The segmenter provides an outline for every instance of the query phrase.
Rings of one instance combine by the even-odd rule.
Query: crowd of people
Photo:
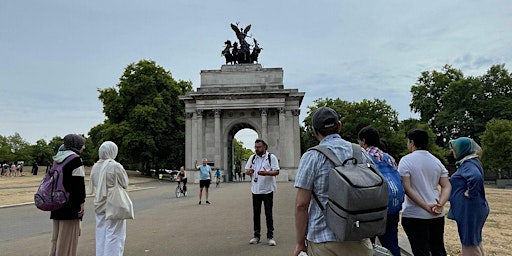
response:
[[[1,164],[1,176],[11,177],[15,177],[24,176],[23,171],[23,167],[24,167],[23,163],[19,162],[17,164],[14,162],[8,162],[10,163],[5,162]]]
[[[450,141],[450,148],[457,162],[457,170],[450,178],[447,170],[441,162],[427,150],[429,138],[426,130],[416,129],[410,130],[407,134],[407,146],[410,153],[403,157],[397,165],[393,159],[380,149],[380,138],[377,131],[371,127],[365,127],[359,133],[358,139],[365,155],[370,158],[379,168],[379,162],[386,161],[386,166],[392,166],[401,178],[401,184],[389,183],[391,198],[392,188],[403,187],[405,195],[401,211],[401,224],[408,238],[413,254],[419,256],[427,255],[438,256],[447,255],[444,244],[444,232],[445,218],[444,205],[449,201],[451,206],[448,218],[456,220],[463,256],[485,256],[482,244],[482,230],[490,210],[485,197],[482,165],[480,161],[481,149],[475,141],[467,137],[463,137]],[[312,201],[312,193],[316,195],[325,209],[327,205],[328,175],[333,164],[317,151],[307,151],[300,160],[295,183],[297,190],[295,209],[296,239],[295,256],[306,253],[310,256],[361,255],[373,255],[372,237],[358,241],[340,241],[329,228],[324,214],[319,205]],[[321,145],[327,146],[342,162],[353,155],[352,144],[340,137],[341,123],[336,112],[329,107],[320,107],[312,116],[313,133]],[[388,211],[386,232],[378,237],[383,246],[394,256],[401,254],[397,238],[399,219],[399,214]]]
[[[338,239],[328,225],[323,211],[328,205],[328,179],[333,163],[318,151],[308,151],[301,157],[294,184],[297,189],[295,207],[295,225],[296,245],[292,255],[328,256],[333,255],[373,255],[376,238],[394,256],[401,255],[398,239],[398,226],[400,222],[406,234],[414,255],[447,255],[444,244],[445,215],[457,223],[462,255],[485,256],[482,244],[482,230],[490,210],[485,197],[482,166],[480,159],[482,150],[472,138],[462,137],[449,141],[450,150],[456,160],[457,170],[450,178],[447,170],[441,162],[427,150],[429,138],[426,130],[414,129],[407,133],[407,147],[410,153],[401,158],[398,163],[387,153],[377,130],[370,126],[364,127],[358,134],[359,148],[340,137],[341,123],[337,113],[331,108],[321,107],[312,116],[313,133],[320,145],[325,146],[335,154],[341,162],[352,157],[355,149],[360,149],[363,156],[371,161],[382,174],[388,184],[389,197],[386,227],[384,233],[357,241],[345,241]],[[128,177],[122,165],[114,160],[118,152],[117,144],[106,140],[99,148],[99,159],[94,165],[90,175],[89,192],[96,192],[94,202],[96,221],[96,255],[123,255],[126,232],[126,219],[109,219],[106,215],[107,194],[118,184],[125,190],[128,185]],[[247,161],[244,174],[250,176],[253,212],[253,234],[248,244],[260,244],[262,230],[260,217],[263,204],[265,217],[267,245],[277,246],[274,236],[273,198],[280,169],[277,156],[268,151],[268,145],[263,139],[256,139],[254,147],[256,153]],[[78,238],[80,234],[80,222],[84,214],[85,191],[84,168],[81,158],[77,156],[63,167],[63,184],[70,194],[69,201],[63,208],[51,212],[50,217],[53,221],[50,255],[76,255]],[[64,143],[53,158],[58,163],[73,155],[80,155],[85,147],[85,140],[81,135],[69,134],[64,137]],[[199,172],[199,204],[203,204],[203,189],[206,204],[212,204],[209,200],[209,189],[213,172],[205,157],[200,165],[195,162],[194,166]],[[184,166],[178,174],[182,182],[186,182],[187,176]],[[444,205],[450,201],[450,211],[445,214]],[[214,176],[220,179],[220,171]]]

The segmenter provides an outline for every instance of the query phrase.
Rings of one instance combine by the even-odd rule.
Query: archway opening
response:
[[[253,129],[249,128],[244,128],[236,132],[232,141],[232,150],[233,154],[232,163],[233,168],[232,179],[234,181],[245,181],[246,179],[244,170],[247,161],[249,157],[253,154],[254,142],[258,137],[258,135]],[[239,145],[235,145],[236,142]]]

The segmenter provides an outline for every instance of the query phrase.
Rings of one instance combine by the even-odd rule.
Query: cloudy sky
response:
[[[0,135],[9,136],[17,132],[29,143],[71,133],[87,133],[94,126],[103,122],[104,117],[97,90],[115,86],[127,65],[149,58],[170,72],[176,80],[191,80],[195,89],[200,86],[200,70],[220,69],[225,60],[220,54],[225,40],[237,40],[229,24],[238,22],[242,27],[252,23],[250,34],[257,39],[263,49],[259,62],[266,68],[283,67],[285,88],[296,88],[306,93],[301,109],[301,121],[313,99],[331,97],[351,101],[377,98],[386,100],[399,114],[400,119],[418,116],[409,110],[410,88],[423,71],[439,70],[447,63],[460,70],[466,75],[483,75],[492,64],[505,64],[508,70],[512,71],[512,5],[508,0],[472,1],[347,1],[343,0],[291,1],[228,1],[166,0],[54,1],[25,0],[21,1],[1,1],[0,6]],[[245,133],[237,135],[250,148],[256,134]]]

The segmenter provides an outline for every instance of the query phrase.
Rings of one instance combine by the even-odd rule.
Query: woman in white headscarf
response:
[[[96,217],[96,256],[106,256],[123,255],[126,236],[126,220],[114,220],[106,219],[106,204],[108,191],[116,184],[116,178],[119,185],[126,189],[128,185],[128,177],[126,172],[121,164],[114,160],[118,153],[118,148],[116,144],[110,141],[106,141],[99,147],[99,159],[92,168],[90,176],[89,189],[91,195],[96,188],[96,195],[94,201]]]

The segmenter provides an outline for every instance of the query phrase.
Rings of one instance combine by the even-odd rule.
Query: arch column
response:
[[[197,108],[196,113],[196,118],[197,116],[196,125],[196,129],[197,147],[196,156],[195,160],[201,161],[204,156],[204,152],[203,139],[204,138],[203,133],[204,135],[203,126],[204,128],[203,119],[203,110]]]
[[[215,118],[214,122],[215,143],[215,147],[217,154],[215,154],[215,159],[214,159],[216,167],[219,168],[221,167],[222,156],[221,154],[223,151],[223,144],[221,144],[221,133],[222,135],[221,126],[221,110],[219,109],[215,109],[214,112],[214,118]]]
[[[267,124],[268,124],[267,110],[266,108],[262,108],[260,109],[261,117],[261,138],[266,141],[267,141],[268,128]]]

